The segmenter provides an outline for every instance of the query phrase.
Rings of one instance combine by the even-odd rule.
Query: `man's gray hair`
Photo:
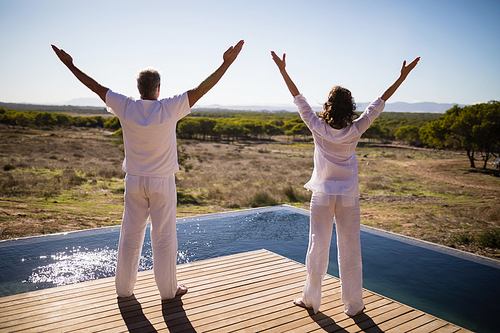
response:
[[[137,85],[142,99],[147,99],[156,98],[156,97],[160,83],[160,75],[159,71],[153,68],[147,68],[140,71],[137,76]]]

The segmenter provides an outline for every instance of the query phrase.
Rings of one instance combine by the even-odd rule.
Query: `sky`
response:
[[[195,87],[220,66],[223,52],[241,39],[246,40],[241,53],[218,84],[197,102],[196,107],[239,105],[271,105],[292,104],[292,98],[270,56],[271,49],[281,55],[286,52],[287,71],[311,105],[322,105],[333,86],[340,85],[350,89],[357,103],[370,102],[382,94],[398,77],[403,60],[411,61],[420,55],[420,62],[389,102],[425,102],[471,104],[500,100],[500,0],[425,0],[415,1],[381,0],[375,1],[299,0],[145,0],[141,1],[71,0],[0,0],[0,102],[39,104],[66,104],[73,99],[98,97],[77,80],[57,58],[49,45],[53,44],[68,52],[74,58],[74,64],[104,86],[120,93],[138,98],[135,77],[139,70],[149,66],[159,69],[162,75],[161,97],[169,97]]]

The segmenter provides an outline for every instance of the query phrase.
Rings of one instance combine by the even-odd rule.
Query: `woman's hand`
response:
[[[401,75],[405,77],[414,69],[420,59],[420,57],[415,58],[410,64],[406,66],[406,61],[407,60],[403,61],[403,65],[401,71]]]
[[[271,54],[273,59],[278,67],[280,71],[285,69],[286,65],[285,59],[286,55],[284,52],[283,57],[281,60],[276,54],[274,51],[271,51]]]
[[[283,58],[281,60],[276,54],[274,51],[271,51],[271,54],[274,61],[279,69],[282,76],[292,96],[296,96],[300,94],[299,90],[298,89],[292,80],[289,76],[285,68],[286,66],[285,58],[286,54],[283,54]]]

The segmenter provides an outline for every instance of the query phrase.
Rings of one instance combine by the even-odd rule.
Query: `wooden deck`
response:
[[[178,281],[189,286],[189,292],[181,298],[161,303],[151,271],[140,272],[135,291],[135,297],[121,301],[116,299],[113,278],[109,278],[0,298],[0,332],[16,332],[20,331],[39,332],[157,332],[255,332],[259,331],[278,332],[416,332],[470,332],[464,329],[392,300],[366,290],[364,296],[366,307],[365,313],[352,318],[345,315],[340,297],[339,279],[331,276],[326,277],[323,286],[323,298],[320,312],[315,315],[302,308],[292,305],[292,298],[300,296],[305,277],[304,265],[265,250],[260,250],[186,264],[178,266]]]

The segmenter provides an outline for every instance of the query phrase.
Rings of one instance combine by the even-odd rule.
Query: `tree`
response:
[[[35,119],[35,123],[38,127],[51,126],[56,125],[57,123],[57,119],[53,113],[44,112],[40,112],[36,115]]]
[[[34,123],[35,121],[34,117],[28,112],[17,112],[15,116],[15,124],[20,125],[21,125],[24,130],[24,127]]]
[[[500,102],[496,101],[489,101],[491,102],[462,107],[456,105],[450,109],[446,111],[445,115],[433,122],[423,127],[420,132],[422,140],[428,144],[435,147],[440,148],[465,149],[470,162],[470,167],[475,168],[475,157],[476,153],[480,153],[484,163],[483,168],[486,168],[487,162],[491,156],[498,156],[500,149]]]
[[[200,126],[200,134],[202,135],[202,139],[206,141],[206,136],[211,137],[215,134],[214,132],[214,128],[216,124],[216,120],[208,118],[209,117],[202,117],[200,118],[196,118],[199,120]]]
[[[244,136],[248,133],[248,129],[246,128],[240,123],[236,120],[232,119],[227,119],[221,118],[223,119],[217,119],[217,122],[214,128],[214,132],[218,135],[222,135],[226,136],[227,140],[231,140],[232,138],[236,138]]]
[[[72,117],[68,115],[64,114],[56,114],[57,124],[60,126],[67,127],[71,125],[72,123]]]
[[[285,135],[293,135],[294,137],[297,135],[302,135],[307,136],[312,134],[304,122],[297,124],[291,129],[287,131],[285,131]]]
[[[304,124],[301,118],[297,118],[287,121],[285,121],[282,127],[282,128],[285,132],[292,129],[295,125],[300,124]]]
[[[200,133],[200,127],[201,129],[200,123],[198,118],[190,118],[186,117],[182,119],[182,120],[178,122],[177,129],[177,134],[182,138],[192,139],[194,135],[196,135]]]
[[[435,148],[444,148],[446,140],[447,133],[447,129],[444,128],[444,122],[441,120],[437,120],[432,122],[428,123],[420,128],[419,133],[420,140]]]
[[[395,132],[395,137],[397,140],[401,140],[407,142],[411,145],[416,145],[420,143],[419,129],[417,126],[411,125],[410,126],[406,126],[400,127],[396,133]]]
[[[390,132],[389,128],[385,127],[381,127],[377,122],[375,122],[362,134],[362,138],[375,139],[389,139],[390,137]]]
[[[118,117],[114,116],[116,117],[111,117],[106,120],[103,125],[104,128],[107,128],[117,130],[122,127],[121,126],[121,125]]]
[[[247,130],[246,133],[247,133],[258,138],[260,134],[262,136],[265,132],[265,124],[262,120],[246,119],[240,119],[238,122]]]
[[[473,127],[473,134],[475,138],[477,146],[483,161],[483,169],[485,169],[488,161],[492,156],[497,157],[500,153],[500,101],[490,101],[490,102],[470,106],[475,108],[471,111],[476,113],[481,120],[480,124]]]
[[[268,135],[270,139],[272,136],[277,135],[283,134],[283,132],[280,126],[274,125],[276,124],[271,121],[264,125],[264,129],[267,136]]]

